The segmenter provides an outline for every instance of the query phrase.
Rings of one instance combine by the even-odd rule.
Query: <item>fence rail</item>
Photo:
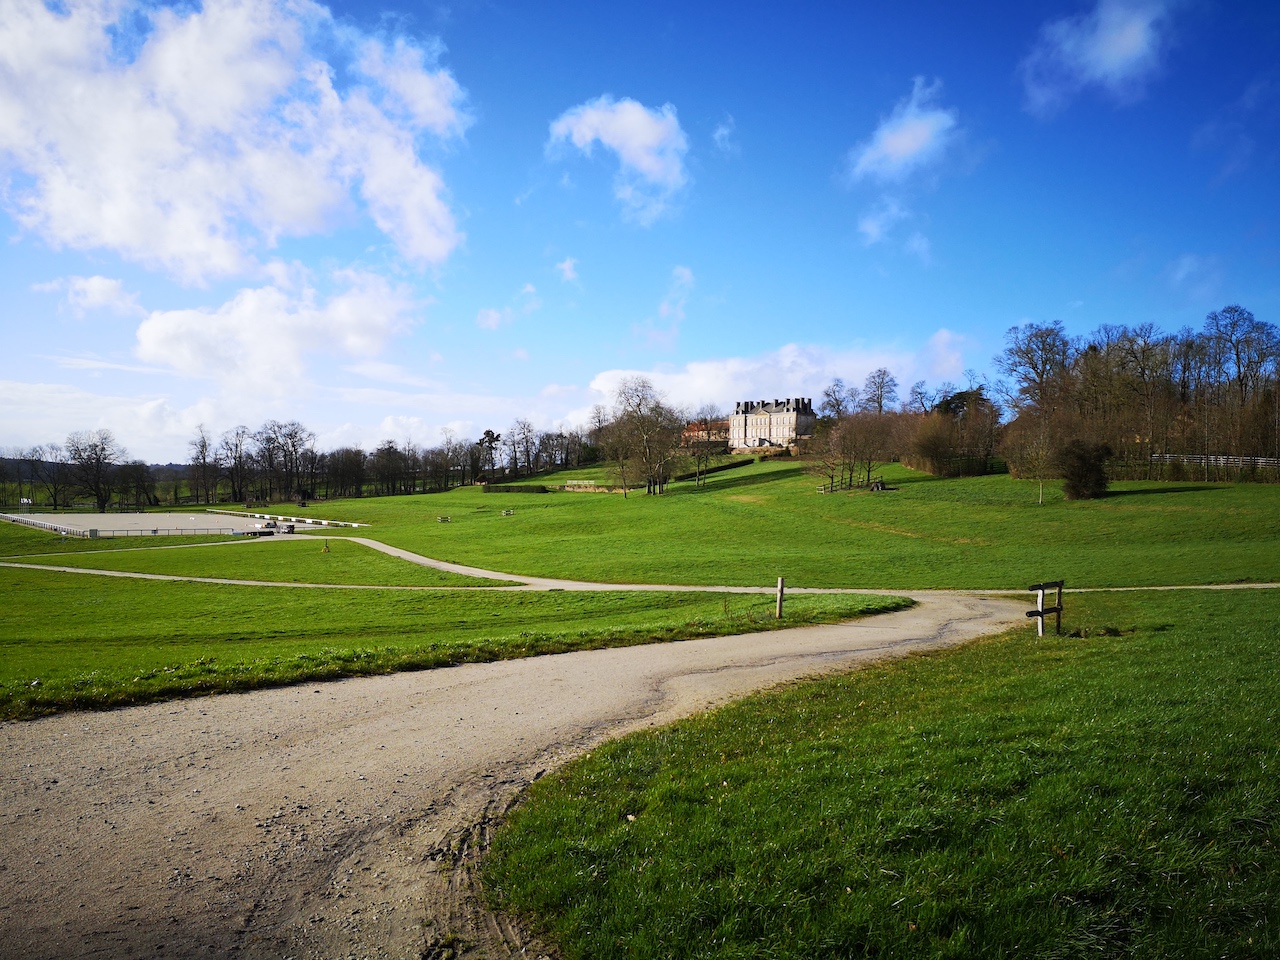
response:
[[[85,532],[61,525],[33,519],[22,515],[8,514],[0,514],[0,518],[19,524],[69,536],[83,537],[87,535]]]
[[[370,526],[371,524],[312,518],[288,516],[210,508],[205,512],[226,515],[280,521],[290,523],[313,526],[357,528]]]
[[[263,531],[245,531],[231,530],[225,527],[168,527],[120,529],[94,528],[83,529],[34,519],[20,515],[0,514],[0,518],[16,523],[69,537],[87,539],[102,539],[122,537],[218,535],[262,535]]]
[[[1280,468],[1280,458],[1227,456],[1223,455],[1191,455],[1169,454],[1152,454],[1150,459],[1154,463],[1178,463],[1189,465],[1222,467],[1242,469],[1249,468],[1275,469]]]
[[[837,481],[824,483],[817,488],[817,493],[826,494],[839,491],[868,488],[878,490],[884,489],[884,481],[882,476],[878,475],[868,480],[864,479],[856,480],[851,476]]]

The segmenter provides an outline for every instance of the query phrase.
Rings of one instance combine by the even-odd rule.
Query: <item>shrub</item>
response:
[[[1070,442],[1057,454],[1057,466],[1064,479],[1063,493],[1066,500],[1093,499],[1106,496],[1109,481],[1106,471],[1106,460],[1113,453],[1107,444],[1096,444],[1077,439]]]

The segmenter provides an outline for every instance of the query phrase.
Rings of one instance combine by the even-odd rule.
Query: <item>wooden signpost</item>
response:
[[[1065,581],[1053,581],[1030,585],[1028,589],[1037,593],[1037,609],[1027,612],[1026,616],[1037,618],[1037,636],[1041,638],[1044,634],[1044,617],[1050,614],[1054,614],[1056,618],[1055,627],[1055,635],[1061,635],[1062,594]],[[1056,605],[1045,609],[1044,603],[1046,590],[1056,589]]]

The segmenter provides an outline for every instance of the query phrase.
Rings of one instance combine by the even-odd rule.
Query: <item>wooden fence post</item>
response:
[[[1061,635],[1061,617],[1063,605],[1063,592],[1065,581],[1051,581],[1031,585],[1028,589],[1037,593],[1037,609],[1027,612],[1027,617],[1034,617],[1037,621],[1037,637],[1044,637],[1044,617],[1051,613],[1055,615],[1055,635]],[[1046,590],[1056,588],[1057,593],[1055,606],[1047,609],[1044,604]]]
[[[775,614],[775,619],[782,620],[783,612],[783,606],[785,586],[785,579],[779,576],[777,584],[776,609]]]

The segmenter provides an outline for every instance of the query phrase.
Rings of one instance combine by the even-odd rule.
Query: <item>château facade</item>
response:
[[[736,403],[733,416],[729,418],[729,448],[744,449],[766,447],[788,447],[801,438],[811,436],[818,420],[813,411],[811,398],[790,398],[781,400],[740,401]]]

